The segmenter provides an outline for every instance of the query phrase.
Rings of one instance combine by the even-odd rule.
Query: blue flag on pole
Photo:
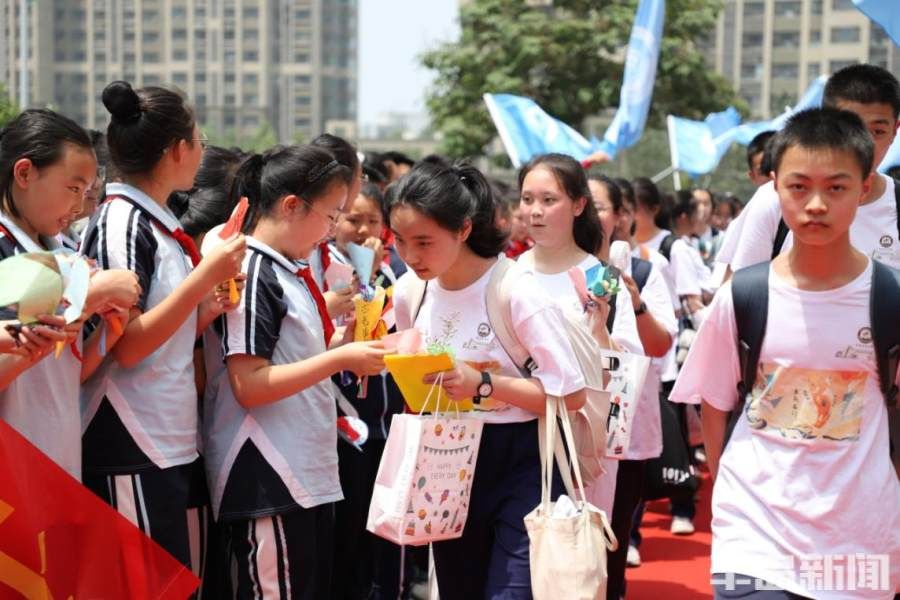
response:
[[[506,150],[514,167],[518,168],[534,156],[550,152],[555,152],[569,155],[580,161],[593,152],[595,146],[570,126],[546,113],[539,105],[529,98],[507,94],[484,94],[484,100]]]
[[[882,27],[887,34],[893,41],[895,45],[900,46],[900,13],[896,0],[852,0],[855,6],[873,21]]]
[[[745,123],[739,126],[735,134],[735,141],[744,145],[748,145],[756,135],[765,131],[779,131],[794,113],[810,108],[818,107],[821,105],[825,86],[828,80],[828,76],[822,75],[812,82],[795,106],[787,110],[774,119],[767,121]]]
[[[665,0],[640,0],[630,38],[627,53],[619,106],[614,118],[606,132],[600,148],[612,158],[620,151],[632,146],[641,138],[646,122],[652,96],[662,35],[665,12]]]
[[[741,118],[736,108],[730,107],[724,111],[708,115],[704,121],[697,121],[671,116],[667,119],[672,165],[675,169],[683,171],[695,177],[713,171],[718,165],[722,157],[734,141],[734,135]]]

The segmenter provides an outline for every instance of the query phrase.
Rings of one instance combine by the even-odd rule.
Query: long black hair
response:
[[[231,196],[235,174],[238,168],[247,155],[236,148],[230,149],[211,145],[204,151],[200,166],[195,177],[193,189],[185,194],[184,210],[179,219],[186,233],[193,237],[208,231],[217,225],[227,221],[238,199]]]
[[[385,201],[386,220],[390,223],[390,216],[393,209],[399,206],[408,206],[430,218],[447,231],[457,232],[465,228],[467,222],[471,223],[471,232],[465,243],[476,255],[485,258],[496,257],[506,246],[507,235],[498,228],[496,221],[497,201],[486,178],[474,167],[464,162],[447,165],[420,161],[410,171],[387,189]]]
[[[320,147],[306,146],[277,146],[261,154],[253,154],[245,160],[235,175],[233,197],[248,197],[249,209],[243,225],[243,233],[251,233],[261,218],[270,214],[279,200],[288,195],[296,195],[311,203],[321,196],[336,181],[349,185],[353,175],[351,170],[337,161],[332,153]]]
[[[21,216],[12,199],[14,176],[13,170],[16,162],[22,159],[29,159],[35,167],[40,168],[54,164],[63,158],[66,143],[93,152],[91,139],[86,131],[71,119],[53,111],[44,109],[27,109],[7,123],[0,133],[0,210],[15,217]]]
[[[602,245],[603,235],[597,211],[593,203],[585,172],[580,163],[570,156],[562,154],[551,153],[538,156],[534,158],[520,170],[518,178],[519,188],[521,192],[525,178],[531,171],[539,167],[545,168],[553,174],[562,189],[573,202],[584,199],[585,205],[581,213],[575,217],[573,225],[573,233],[574,239],[579,248],[590,254],[595,254]]]

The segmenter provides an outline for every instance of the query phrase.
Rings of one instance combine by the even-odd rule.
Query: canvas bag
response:
[[[394,414],[376,477],[366,525],[367,530],[398,545],[421,545],[460,537],[466,522],[483,423],[480,419],[442,414],[426,415],[420,414]],[[438,404],[442,388],[440,377],[432,387],[423,406],[423,411],[436,388],[434,407]]]
[[[583,407],[573,413],[574,450],[577,454],[582,468],[582,475],[587,485],[591,485],[603,472],[603,463],[607,434],[606,427],[610,405],[610,395],[604,391],[604,376],[599,345],[589,332],[583,320],[563,313],[564,333],[570,342],[584,378],[587,401]],[[516,335],[512,322],[510,299],[517,279],[528,272],[525,268],[504,256],[500,256],[487,285],[486,304],[488,320],[500,345],[520,370],[525,378],[538,367]],[[397,315],[398,328],[405,329],[413,326],[426,292],[426,282],[416,277],[414,273],[407,272],[410,282],[407,288],[407,302],[410,314]]]
[[[637,406],[641,400],[643,388],[651,362],[647,356],[604,349],[601,352],[604,367],[610,375],[604,389],[610,394],[610,411],[607,429],[606,456],[612,459],[621,459],[626,456],[629,448]]]
[[[558,436],[557,415],[561,421],[566,445],[571,449],[574,443],[570,419],[562,398],[548,396],[546,415],[539,418],[538,433],[542,467],[542,490],[541,503],[524,518],[530,541],[530,564],[532,593],[535,600],[605,600],[608,576],[607,565],[607,550],[614,551],[619,545],[605,513],[589,503],[575,498],[584,498],[584,486],[577,454],[569,452],[573,462],[570,466]],[[554,456],[556,457],[569,499],[574,502],[577,512],[563,517],[554,515],[554,510],[563,497],[555,502],[550,502]],[[574,473],[580,495],[576,496],[569,473]]]

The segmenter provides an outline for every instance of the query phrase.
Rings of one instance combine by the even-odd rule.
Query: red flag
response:
[[[198,587],[199,581],[189,569],[181,564],[126,519],[84,487],[7,424],[0,419],[0,598],[19,597],[11,594],[11,590],[30,600],[106,598],[126,598],[140,600],[185,599]]]

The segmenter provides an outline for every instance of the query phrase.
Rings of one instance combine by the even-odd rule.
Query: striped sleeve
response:
[[[96,216],[85,232],[83,254],[96,260],[100,269],[127,269],[137,274],[142,291],[137,306],[142,311],[146,310],[147,299],[155,269],[156,255],[158,244],[153,232],[153,225],[149,217],[129,202],[118,200],[113,200],[102,205]]]
[[[222,341],[224,355],[245,354],[272,360],[280,332],[281,324],[287,312],[283,288],[279,282],[272,262],[259,253],[249,252],[244,262],[247,275],[246,286],[239,305],[236,309],[227,313]]]

